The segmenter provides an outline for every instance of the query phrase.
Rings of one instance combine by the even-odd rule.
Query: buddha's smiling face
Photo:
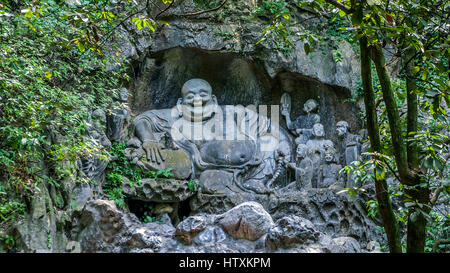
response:
[[[212,100],[212,88],[208,83],[201,80],[197,80],[194,84],[189,84],[190,80],[183,86],[182,90],[182,94],[183,104],[193,107],[205,106],[207,104]]]
[[[183,115],[186,119],[191,119],[192,117],[194,121],[198,121],[208,119],[212,114],[217,103],[216,99],[214,95],[212,95],[212,89],[209,83],[203,80],[199,79],[193,79],[186,82],[183,86],[181,92],[182,97],[181,100]]]

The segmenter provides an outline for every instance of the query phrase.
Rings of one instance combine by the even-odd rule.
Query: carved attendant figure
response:
[[[295,171],[297,189],[301,190],[311,189],[312,185],[313,168],[311,159],[307,156],[308,151],[308,147],[304,144],[298,144],[296,151],[296,163],[289,163],[286,165]]]
[[[105,114],[102,110],[96,109],[98,110],[93,111],[91,117],[91,124],[93,125],[88,126],[87,132],[86,134],[89,139],[95,143],[101,145],[109,150],[111,146],[111,142],[107,137],[103,130],[106,124],[106,118]],[[99,182],[102,178],[101,177],[108,164],[108,160],[102,160],[98,158],[81,158],[81,168],[84,174],[88,177]]]
[[[312,131],[314,138],[305,143],[308,148],[308,154],[312,160],[313,168],[313,179],[312,183],[313,187],[317,187],[318,177],[318,173],[320,166],[323,162],[326,147],[327,148],[334,148],[333,141],[324,139],[324,133],[325,135],[324,129],[322,124],[316,123],[313,127]]]
[[[346,165],[350,165],[351,162],[359,160],[360,150],[360,140],[358,136],[350,133],[348,130],[348,123],[345,121],[339,121],[336,125],[336,131],[341,142],[339,146],[339,152],[341,156],[340,161],[341,162]],[[353,179],[351,174],[347,174],[347,187],[353,187]]]
[[[296,144],[306,144],[307,141],[312,138],[312,129],[315,124],[320,122],[320,116],[314,112],[317,110],[318,106],[317,102],[313,99],[309,99],[309,100],[305,102],[303,109],[306,114],[298,117],[293,123],[290,117],[291,102],[289,94],[283,93],[281,101],[281,113],[286,119],[286,123],[287,127],[296,138],[295,140]]]
[[[327,188],[333,184],[340,181],[340,176],[339,172],[342,168],[342,166],[336,163],[336,154],[335,149],[331,148],[325,150],[325,154],[324,158],[325,162],[325,165],[322,165],[319,174],[318,188]]]

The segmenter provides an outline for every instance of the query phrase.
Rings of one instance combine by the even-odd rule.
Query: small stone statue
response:
[[[313,171],[313,178],[312,183],[313,187],[317,187],[318,177],[318,172],[320,167],[323,163],[324,159],[325,149],[335,148],[334,147],[333,141],[324,139],[324,129],[322,124],[317,123],[313,126],[312,133],[314,137],[305,144],[308,148],[308,154],[312,161]]]
[[[358,135],[351,134],[348,130],[348,123],[345,121],[339,121],[336,125],[336,131],[341,142],[338,147],[338,151],[341,156],[339,161],[348,166],[351,162],[359,160],[359,157],[361,149],[360,139]],[[353,174],[347,174],[347,187],[352,187],[354,179],[352,178]]]
[[[367,129],[361,129],[358,134],[361,142],[361,160],[363,161],[368,160],[371,158],[365,153],[369,152],[370,148],[370,143]]]
[[[106,124],[106,117],[104,111],[98,109],[93,111],[91,115],[91,122],[87,129],[86,137],[96,144],[98,144],[104,147],[109,150],[111,146],[111,142],[107,137],[103,130]],[[104,170],[106,169],[108,162],[107,160],[102,160],[99,158],[81,158],[81,170],[87,177],[97,181],[100,180]]]
[[[335,149],[331,148],[325,150],[325,157],[324,155],[325,164],[321,166],[319,173],[318,185],[316,186],[319,188],[327,188],[332,185],[336,183],[341,181],[339,172],[342,168],[342,166],[336,163],[336,153]]]
[[[317,111],[318,103],[314,99],[310,99],[305,102],[303,109],[306,114],[298,117],[293,123],[290,118],[291,100],[289,94],[285,93],[281,97],[281,113],[286,119],[286,123],[287,127],[296,138],[295,140],[296,144],[306,144],[307,141],[312,138],[312,129],[315,124],[320,122],[320,116],[313,112]]]
[[[334,148],[334,143],[330,140],[324,139],[324,134],[325,134],[323,125],[319,123],[317,123],[313,126],[312,133],[314,137],[314,138],[310,140],[309,139],[306,145],[310,151],[317,150],[321,151],[322,155],[324,153],[325,148]]]
[[[287,166],[295,171],[296,183],[298,190],[310,189],[312,185],[311,184],[313,173],[312,161],[307,155],[308,151],[308,147],[304,144],[298,144],[296,151],[296,163],[288,163]]]
[[[358,160],[360,149],[360,139],[358,135],[351,134],[348,130],[348,123],[345,121],[339,121],[336,125],[336,131],[338,136],[341,141],[340,149],[339,153],[345,157],[343,162],[347,165],[353,161]]]

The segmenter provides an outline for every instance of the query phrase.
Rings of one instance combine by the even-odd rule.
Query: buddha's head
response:
[[[184,84],[181,90],[181,97],[178,102],[179,111],[180,111],[185,119],[189,120],[198,121],[202,121],[207,119],[211,117],[217,105],[217,101],[216,97],[212,93],[212,88],[210,84],[206,81],[201,79],[191,79]]]

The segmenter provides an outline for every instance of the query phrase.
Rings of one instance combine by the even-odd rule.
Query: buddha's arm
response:
[[[152,141],[156,140],[153,134],[152,127],[149,121],[144,119],[140,119],[135,125],[135,132],[136,136],[142,141],[143,144],[145,141],[154,140]]]
[[[142,141],[142,146],[145,151],[147,156],[147,160],[150,160],[159,164],[165,160],[161,152],[162,144],[158,143],[153,133],[152,127],[149,121],[145,119],[142,119],[135,123],[135,133],[138,138]]]

